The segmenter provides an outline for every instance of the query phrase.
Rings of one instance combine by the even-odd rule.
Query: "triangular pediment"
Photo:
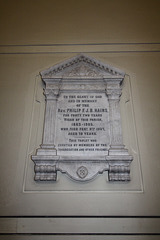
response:
[[[125,73],[118,69],[107,64],[105,64],[91,57],[84,54],[80,54],[80,55],[74,57],[52,67],[48,69],[41,72],[42,79],[43,78],[65,77],[68,78],[90,78],[109,77],[124,77]]]

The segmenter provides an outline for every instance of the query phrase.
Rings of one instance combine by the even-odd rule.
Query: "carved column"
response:
[[[110,154],[113,148],[114,150],[114,155],[116,151],[118,154],[118,151],[116,150],[124,148],[122,136],[121,118],[120,113],[120,105],[119,105],[121,93],[122,91],[120,85],[120,81],[122,81],[122,79],[120,80],[121,79],[115,80],[115,79],[113,80],[109,80],[107,83],[107,88],[106,93],[108,98],[109,104],[109,111],[110,123],[111,137]]]
[[[57,89],[46,89],[44,93],[46,97],[46,106],[45,115],[44,124],[43,141],[41,147],[43,148],[50,149],[54,149],[55,147],[54,143],[55,133],[55,129],[56,113],[57,103],[57,99],[59,95],[59,90]]]
[[[43,138],[42,143],[39,149],[37,149],[36,154],[37,155],[32,155],[32,160],[34,161],[35,167],[34,169],[35,173],[35,181],[56,181],[57,177],[57,170],[56,165],[59,158],[57,155],[57,151],[56,151],[54,142],[55,140],[55,131],[57,102],[57,99],[59,95],[59,84],[54,84],[54,79],[53,82],[49,80],[49,84],[46,80],[46,88],[44,92],[44,94],[46,98],[46,104],[44,121]]]
[[[109,79],[107,82],[107,86],[106,93],[108,98],[109,104],[110,129],[111,133],[111,142],[109,152],[109,156],[106,156],[106,159],[109,165],[109,169],[108,173],[109,181],[129,181],[130,179],[130,164],[133,159],[133,158],[128,152],[123,143],[122,130],[121,120],[120,109],[120,98],[122,91],[120,84],[121,83],[123,79]]]

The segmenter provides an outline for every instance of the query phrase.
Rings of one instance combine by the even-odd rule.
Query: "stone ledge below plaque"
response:
[[[89,156],[84,158],[76,157],[60,156],[40,155],[38,156],[32,156],[32,160],[34,161],[35,165],[35,174],[36,172],[35,179],[37,181],[56,181],[57,177],[57,170],[65,174],[72,179],[77,181],[84,182],[94,179],[98,174],[102,174],[104,171],[108,171],[108,181],[130,181],[130,164],[133,159],[133,157],[129,155],[107,156],[101,156],[97,157]]]

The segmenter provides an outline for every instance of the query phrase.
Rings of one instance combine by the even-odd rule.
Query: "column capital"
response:
[[[120,100],[120,97],[122,93],[122,89],[120,88],[116,89],[106,89],[106,94],[108,98],[108,100]]]
[[[60,95],[59,89],[45,89],[44,92],[44,94],[46,98],[46,100],[57,100],[58,96],[59,98],[59,93]]]

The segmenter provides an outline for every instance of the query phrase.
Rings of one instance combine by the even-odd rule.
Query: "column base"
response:
[[[53,156],[57,155],[57,150],[54,148],[39,148],[38,150],[37,148],[36,155],[39,156]]]
[[[43,149],[55,149],[55,145],[53,144],[42,144],[39,146]]]

